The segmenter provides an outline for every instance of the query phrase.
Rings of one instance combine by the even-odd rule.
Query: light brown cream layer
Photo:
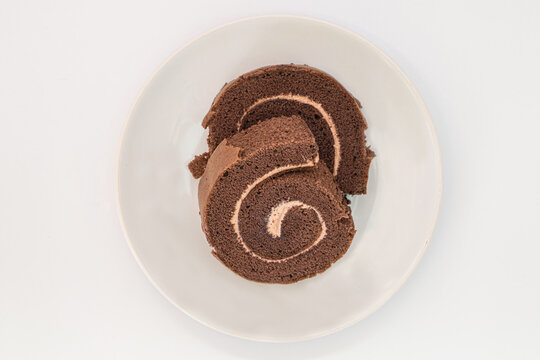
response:
[[[281,231],[282,223],[285,217],[290,210],[295,207],[300,207],[304,209],[309,209],[315,212],[321,225],[321,231],[317,239],[307,248],[296,254],[281,260],[292,258],[310,250],[313,247],[319,243],[326,235],[327,230],[325,222],[320,212],[314,207],[298,200],[294,200],[290,201],[285,201],[272,208],[272,209],[267,221],[267,231],[272,237],[277,238],[281,236]]]

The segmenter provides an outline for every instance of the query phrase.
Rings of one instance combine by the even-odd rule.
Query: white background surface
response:
[[[97,358],[224,359],[348,359],[540,358],[540,314],[540,149],[538,138],[540,131],[540,3],[533,1],[407,1],[274,1],[268,2],[236,1],[155,1],[146,3],[95,1],[86,3],[13,1],[0,4],[0,359],[93,359]],[[125,117],[140,88],[164,59],[176,49],[210,28],[244,16],[283,13],[311,16],[334,22],[366,37],[392,57],[416,85],[429,108],[439,136],[443,160],[444,188],[441,212],[435,234],[422,262],[405,286],[381,309],[359,324],[326,338],[295,344],[264,344],[236,339],[205,328],[176,309],[155,290],[134,261],[122,234],[115,204],[114,183],[116,157]]]

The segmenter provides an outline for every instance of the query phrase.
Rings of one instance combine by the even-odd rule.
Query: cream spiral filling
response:
[[[232,217],[230,221],[239,242],[247,253],[254,257],[266,262],[282,262],[298,256],[308,251],[320,242],[326,235],[327,229],[323,217],[317,209],[298,200],[288,201],[283,202],[272,208],[267,221],[267,232],[274,238],[281,236],[281,224],[287,212],[294,207],[300,207],[313,210],[316,214],[321,225],[321,231],[317,239],[309,246],[303,250],[293,255],[280,259],[268,259],[257,254],[250,249],[244,241],[240,232],[239,221],[239,216],[242,203],[252,190],[259,184],[269,178],[279,173],[293,169],[312,167],[318,162],[318,157],[313,161],[308,161],[304,163],[296,165],[288,165],[275,168],[257,179],[247,186],[236,203]]]
[[[338,171],[341,159],[341,149],[340,140],[338,136],[336,126],[330,114],[325,110],[321,104],[306,96],[294,94],[281,94],[273,96],[259,99],[247,109],[237,123],[237,130],[240,131],[243,124],[244,118],[250,110],[263,103],[274,100],[287,100],[294,101],[309,105],[316,109],[322,116],[322,118],[328,125],[332,134],[334,151],[334,162],[333,175],[337,176]]]
[[[308,247],[302,251],[288,258],[296,256],[308,251],[322,240],[326,235],[326,225],[320,212],[314,207],[298,200],[293,200],[291,201],[284,201],[272,208],[271,212],[267,220],[267,231],[272,237],[277,238],[281,236],[281,229],[284,218],[291,209],[295,207],[299,207],[303,209],[309,209],[315,212],[321,225],[321,231],[317,239]]]

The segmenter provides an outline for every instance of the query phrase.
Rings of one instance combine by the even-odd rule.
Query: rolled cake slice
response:
[[[351,213],[332,175],[324,163],[319,162],[318,149],[312,134],[303,120],[297,116],[274,118],[253,126],[221,142],[210,156],[204,173],[199,184],[199,203],[203,229],[216,257],[234,272],[250,280],[272,283],[292,283],[315,275],[327,269],[346,252],[350,245],[355,232]]]
[[[298,115],[305,121],[315,137],[321,159],[331,171],[343,192],[350,194],[361,194],[366,192],[369,166],[374,154],[367,146],[364,131],[368,128],[361,111],[360,104],[344,87],[328,74],[309,66],[289,65],[276,65],[261,68],[243,75],[225,86],[216,97],[209,112],[203,120],[203,127],[209,128],[208,144],[210,155],[222,141],[240,131],[271,117]]]

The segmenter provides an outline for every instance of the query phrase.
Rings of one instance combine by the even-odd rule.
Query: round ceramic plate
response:
[[[357,322],[377,309],[393,295],[406,280],[422,257],[435,225],[441,196],[441,167],[437,138],[426,107],[410,81],[391,59],[362,37],[334,25],[312,19],[284,16],[268,16],[242,20],[221,27],[199,38],[175,53],[159,68],[139,95],[132,109],[123,135],[118,164],[118,202],[125,233],[135,256],[149,278],[168,299],[190,316],[215,329],[235,336],[264,341],[294,341],[312,338],[331,333]],[[371,167],[367,196],[352,197],[352,209],[357,232],[349,251],[327,271],[317,276],[291,285],[263,284],[249,281],[235,274],[213,257],[201,228],[197,198],[197,181],[191,177],[186,165],[195,155],[206,151],[206,133],[201,126],[201,121],[224,83],[261,66],[284,63],[307,64],[331,74],[361,101],[368,124],[367,140],[377,155]]]

